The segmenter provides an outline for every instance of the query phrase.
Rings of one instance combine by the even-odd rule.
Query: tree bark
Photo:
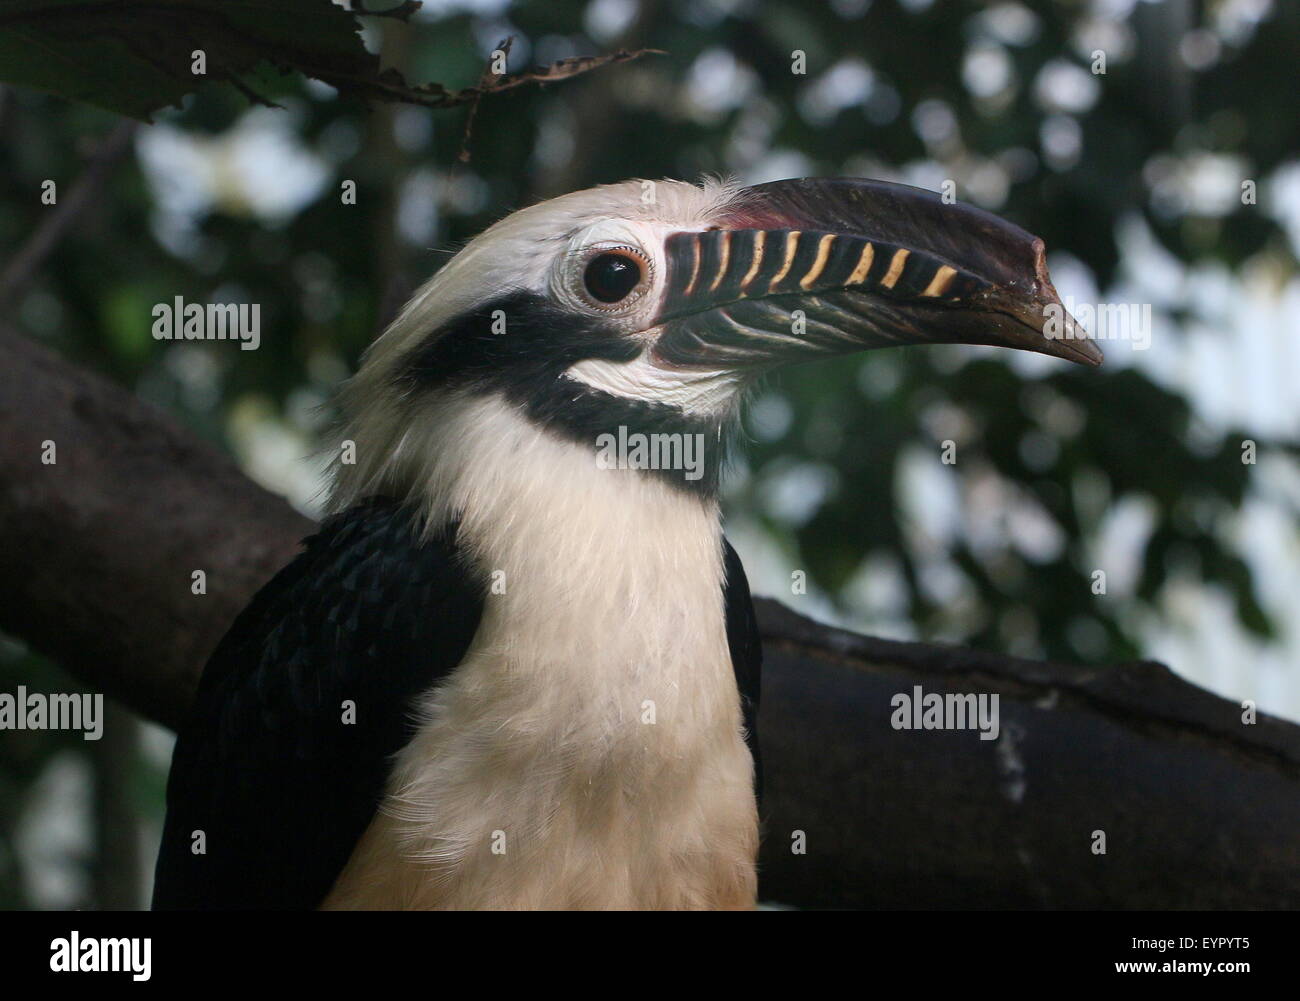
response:
[[[763,898],[812,907],[1240,908],[1300,906],[1300,727],[1266,717],[1244,724],[1242,707],[1200,690],[1154,662],[1100,668],[1030,661],[949,647],[887,642],[821,626],[769,600],[757,602],[766,656],[760,729],[765,768]],[[169,727],[182,721],[207,654],[243,604],[294,552],[312,523],[242,475],[230,460],[118,386],[69,365],[27,338],[0,335],[0,625],[61,662],[83,680]],[[981,693],[999,696],[1000,735],[983,741],[975,730],[905,730],[891,726],[892,699],[918,686],[926,693]],[[192,593],[195,570],[206,572],[206,595]]]
[[[1242,707],[1196,687],[1154,662],[1091,667],[1024,660],[964,649],[872,639],[819,625],[768,600],[758,606],[765,656],[760,734],[764,759],[767,820],[762,854],[764,895],[815,907],[1164,909],[1293,908],[1300,904],[1300,726],[1266,716],[1245,725]],[[893,729],[891,699],[920,685],[924,692],[998,693],[1001,731],[997,740],[983,741],[975,731]],[[792,854],[794,831],[804,831],[807,855]]]
[[[251,483],[226,456],[118,386],[68,364],[37,343],[17,335],[0,335],[0,576],[0,629],[19,636],[90,684],[173,729],[183,718],[207,655],[251,594],[289,559],[312,524],[281,499]],[[193,594],[192,573],[204,570],[207,594]]]

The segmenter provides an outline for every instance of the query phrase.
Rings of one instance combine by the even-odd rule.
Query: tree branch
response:
[[[289,558],[312,524],[280,499],[251,483],[225,455],[181,429],[169,418],[100,377],[67,365],[46,349],[21,336],[7,334],[0,341],[6,360],[0,367],[0,627],[47,653],[95,688],[119,698],[144,715],[174,728],[182,720],[207,654],[252,592]],[[208,594],[191,594],[191,572],[205,570]],[[46,441],[54,444],[54,465],[41,462]]]
[[[1300,903],[1300,726],[1265,716],[1244,726],[1241,707],[1182,680],[1160,664],[1145,662],[1098,668],[1024,660],[957,648],[879,640],[821,626],[769,600],[758,605],[765,656],[760,732],[765,764],[766,826],[761,860],[764,896],[812,907],[1181,909],[1294,908]],[[918,685],[926,692],[986,692],[1000,695],[1000,737],[984,742],[973,731],[893,729],[892,698]],[[793,831],[806,833],[807,856],[791,855]],[[1106,835],[1106,854],[1093,854],[1098,830]]]

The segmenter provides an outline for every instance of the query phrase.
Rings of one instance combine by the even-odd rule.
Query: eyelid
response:
[[[583,256],[583,268],[595,257],[603,254],[624,252],[642,261],[646,265],[646,274],[653,274],[653,264],[648,255],[638,247],[624,244],[597,244],[587,248]]]

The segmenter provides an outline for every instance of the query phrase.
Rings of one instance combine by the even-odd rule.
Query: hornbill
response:
[[[727,182],[630,181],[566,195],[510,214],[470,242],[424,286],[371,348],[341,395],[342,433],[327,522],[251,601],[212,654],[174,753],[154,898],[156,908],[746,908],[756,901],[759,639],[742,565],[720,530],[718,479],[743,392],[763,373],[785,363],[908,343],[959,342],[1011,346],[1096,365],[1102,356],[1065,315],[1045,267],[1042,241],[988,213],[904,185],[856,179],[801,179],[742,188]]]

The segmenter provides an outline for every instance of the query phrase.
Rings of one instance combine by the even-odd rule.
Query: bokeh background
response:
[[[482,102],[466,145],[466,111],[359,105],[322,84],[275,77],[269,92],[283,109],[252,108],[233,88],[210,86],[135,134],[133,153],[15,309],[18,326],[71,359],[113,377],[235,455],[249,475],[310,513],[318,510],[322,463],[313,455],[331,418],[331,395],[388,316],[458,245],[514,206],[604,181],[722,173],[750,182],[803,175],[869,175],[940,190],[1008,217],[1046,240],[1057,288],[1069,302],[1150,305],[1150,344],[1108,339],[1105,368],[1086,372],[1046,358],[956,346],[888,351],[790,370],[765,383],[746,416],[747,449],[726,483],[727,526],[756,588],[815,618],[883,636],[941,641],[1096,665],[1150,657],[1218,693],[1300,720],[1300,462],[1300,322],[1300,146],[1294,70],[1300,63],[1300,4],[1254,0],[1081,0],[1038,4],[892,0],[429,0],[411,22],[370,24],[366,43],[412,80],[472,86],[498,42],[513,35],[509,68],[645,45],[665,52],[545,88],[523,88]],[[146,900],[172,738],[115,706],[104,741],[87,743],[79,735],[0,731],[0,908],[138,907]],[[116,125],[113,115],[29,91],[0,90],[0,254],[9,255],[41,219],[40,182],[77,176],[87,145]],[[261,303],[262,348],[152,340],[149,310],[173,299]],[[0,637],[0,690],[75,691],[78,684],[15,637]],[[358,183],[355,206],[338,197],[345,179]],[[941,462],[943,441],[956,442],[957,464]],[[1106,571],[1106,593],[1093,593],[1094,571]]]

